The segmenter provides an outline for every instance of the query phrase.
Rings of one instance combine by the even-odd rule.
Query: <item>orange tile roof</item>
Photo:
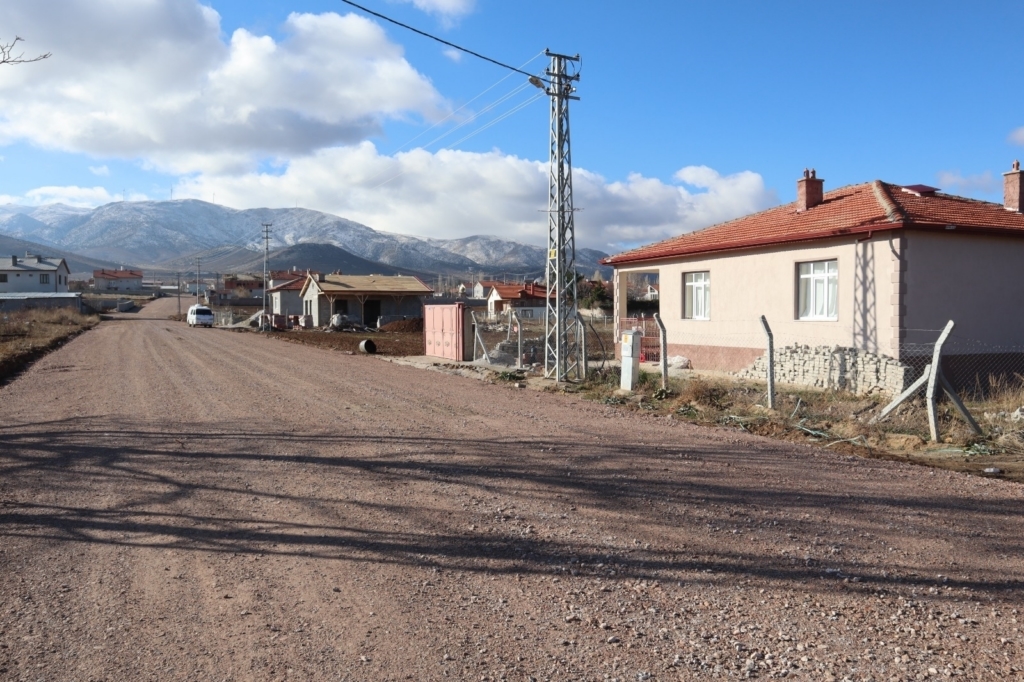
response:
[[[794,202],[618,254],[602,260],[604,264],[617,265],[691,255],[829,238],[838,236],[904,228],[943,229],[952,224],[959,230],[1014,234],[1024,237],[1024,214],[1008,210],[1001,204],[970,199],[938,192],[917,194],[906,191],[903,186],[877,181],[844,187],[825,193],[822,203],[799,213]]]
[[[303,276],[275,286],[267,290],[268,293],[293,290],[296,291],[301,291],[305,282],[305,276]]]
[[[503,284],[495,283],[492,288],[502,300],[533,298],[545,298],[547,294],[546,286],[531,283],[525,284]]]

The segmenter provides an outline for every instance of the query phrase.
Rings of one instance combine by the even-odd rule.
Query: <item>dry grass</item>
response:
[[[99,317],[94,315],[84,315],[68,309],[37,309],[0,313],[0,379],[4,379],[20,371],[29,363],[83,330],[90,328],[99,322]]]
[[[885,396],[857,396],[843,391],[825,391],[785,386],[777,388],[775,409],[768,409],[766,384],[720,377],[711,378],[694,374],[683,378],[670,378],[668,392],[661,389],[661,375],[641,371],[633,396],[620,396],[618,368],[592,373],[589,381],[574,389],[588,398],[633,411],[644,411],[701,424],[734,428],[791,442],[817,443],[836,451],[864,456],[896,459],[979,474],[992,465],[1002,470],[1004,477],[1024,481],[1024,416],[1013,422],[1012,412],[1024,405],[1024,388],[1013,383],[987,388],[985,402],[968,402],[968,407],[986,433],[977,437],[948,401],[939,402],[938,413],[942,443],[928,443],[929,430],[923,397],[908,401],[881,423],[870,422],[890,400]]]

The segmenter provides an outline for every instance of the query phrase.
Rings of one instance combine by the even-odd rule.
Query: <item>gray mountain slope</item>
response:
[[[88,257],[134,263],[142,267],[158,265],[191,254],[216,249],[262,248],[261,224],[273,223],[271,247],[276,249],[308,243],[330,244],[365,260],[423,273],[516,272],[543,273],[545,249],[490,236],[480,236],[454,240],[426,239],[378,231],[364,225],[326,213],[302,208],[238,210],[197,200],[115,202],[92,210],[56,205],[32,208],[6,206],[0,213],[0,219],[17,220],[15,237],[44,242]],[[592,272],[601,253],[582,249],[577,254],[580,272]]]

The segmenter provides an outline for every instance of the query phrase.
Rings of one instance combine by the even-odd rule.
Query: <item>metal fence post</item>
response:
[[[950,320],[941,333],[934,347],[930,373],[927,384],[926,402],[931,441],[939,442],[939,437],[937,417],[936,398],[935,392],[939,377],[941,373],[940,358],[942,347],[954,327],[954,321]]]
[[[667,331],[659,313],[654,313],[653,316],[659,328],[660,350],[660,354],[662,378],[662,389],[668,391],[668,381],[667,338]]]
[[[775,409],[775,379],[774,356],[774,347],[773,334],[765,316],[761,315],[760,321],[767,338],[767,357],[768,361],[767,368],[768,400],[768,409]]]

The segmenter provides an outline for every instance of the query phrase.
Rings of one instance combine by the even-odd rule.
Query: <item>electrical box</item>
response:
[[[640,351],[642,334],[638,330],[622,331],[620,339],[621,353],[621,376],[620,389],[633,391],[639,373]]]

